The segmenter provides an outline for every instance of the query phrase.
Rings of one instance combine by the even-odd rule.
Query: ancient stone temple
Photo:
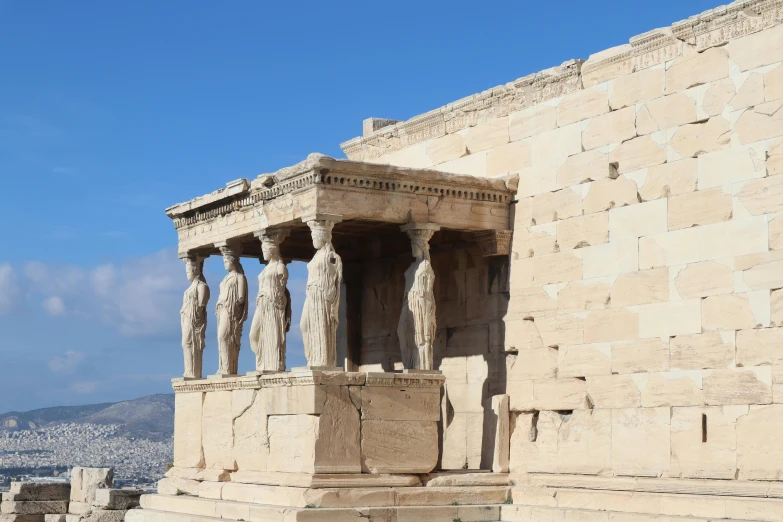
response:
[[[129,511],[128,521],[498,521],[783,521],[783,103],[783,0],[744,0],[633,38],[628,44],[531,75],[408,120],[367,119],[362,136],[341,144],[348,160],[316,155],[274,173],[230,182],[218,191],[169,208],[190,283],[182,307],[184,373],[173,381],[176,398],[174,465],[155,494],[141,497],[142,509]],[[286,340],[294,307],[299,307],[307,367],[286,366]],[[305,302],[291,302],[286,264],[295,260],[309,263]],[[205,280],[200,267],[209,256],[221,256],[226,274],[222,282]],[[204,338],[209,296],[215,299],[218,339]],[[238,374],[237,357],[241,349],[255,353],[255,371]],[[217,375],[202,375],[203,356],[220,363]],[[247,277],[259,279],[259,295],[248,295]]]

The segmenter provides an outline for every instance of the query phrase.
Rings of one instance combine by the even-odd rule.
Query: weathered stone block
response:
[[[557,472],[595,475],[605,473],[611,469],[612,439],[611,435],[612,421],[612,412],[608,410],[575,410],[572,414],[560,415],[561,422],[558,429],[557,450]]]
[[[721,407],[685,407],[687,408],[672,408],[671,431],[671,465],[669,471],[669,476],[680,476],[684,478],[695,478],[734,479],[736,471],[736,418],[725,415]]]
[[[704,404],[702,371],[698,370],[687,371],[677,370],[676,371],[639,374],[634,376],[641,389],[641,407],[682,406],[696,406]]]
[[[754,305],[761,296],[757,293],[752,292],[744,294],[730,294],[707,297],[702,302],[702,325],[704,330],[738,330],[754,328],[762,323],[754,314]],[[769,296],[767,292],[766,297],[766,310],[769,311]]]
[[[614,276],[618,274],[633,272],[639,269],[639,244],[637,238],[630,238],[618,241],[612,241],[605,244],[581,248],[583,265],[583,279],[592,279],[607,276]]]
[[[656,67],[646,69],[630,74],[618,77],[610,83],[611,92],[609,102],[610,106],[614,110],[629,106],[633,106],[642,101],[655,99],[663,96],[665,81],[665,71],[663,67]]]
[[[202,447],[202,435],[201,430],[204,393],[196,392],[192,393],[179,393],[175,395],[175,417],[174,458],[173,462],[175,467],[196,468],[204,467],[204,457]]]
[[[736,87],[732,78],[729,77],[712,83],[705,90],[704,95],[700,102],[699,108],[710,117],[721,114],[727,107],[729,102],[736,94]]]
[[[78,466],[71,469],[71,480],[70,501],[90,504],[94,501],[96,490],[110,488],[113,483],[114,474],[112,468],[87,468]]]
[[[610,288],[607,283],[600,281],[576,281],[567,283],[565,287],[559,291],[557,298],[557,309],[562,312],[581,312],[596,309],[601,309],[606,307],[609,300]]]
[[[610,306],[615,307],[622,307],[661,302],[667,302],[669,298],[669,271],[666,267],[627,273],[618,275],[612,288]]]
[[[651,338],[656,337],[661,338],[679,335],[699,333],[702,329],[701,302],[698,298],[689,300],[673,301],[665,303],[656,303],[638,306],[639,330],[639,338]]]
[[[540,286],[557,283],[579,280],[583,278],[583,267],[582,250],[571,250],[533,258],[533,276],[532,285]]]
[[[569,188],[552,192],[548,192],[533,197],[533,218],[536,224],[542,224],[574,217],[582,214],[582,198],[580,192]]]
[[[518,172],[531,166],[532,164],[532,154],[530,144],[522,141],[509,143],[492,149],[487,153],[487,157],[486,176],[492,177],[507,173]]]
[[[705,403],[709,405],[733,405],[766,404],[772,403],[772,372],[770,366],[761,367],[717,369],[713,370],[704,370],[703,377],[703,386]]]
[[[143,492],[141,490],[123,489],[98,489],[95,494],[95,499],[92,506],[107,510],[127,510],[135,507],[139,505],[139,499]]]
[[[776,213],[783,211],[783,177],[779,176],[774,176],[770,177],[746,182],[735,196],[749,212],[753,215]]]
[[[614,309],[596,310],[590,312],[585,320],[584,329],[584,339],[586,343],[598,343],[610,341],[618,341],[635,339],[639,337],[639,314],[620,308],[612,308]]]
[[[611,347],[607,344],[588,344],[582,345],[562,346],[554,352],[558,355],[557,376],[561,378],[606,375],[611,374]]]
[[[738,66],[741,71],[745,71],[765,65],[783,61],[783,27],[779,26],[750,34],[740,38],[730,40],[726,48],[729,58]]]
[[[12,500],[17,501],[70,500],[71,484],[62,482],[11,482],[9,494],[13,496]]]
[[[514,474],[533,472],[557,472],[557,452],[559,427],[562,422],[560,415],[553,411],[543,411],[536,413],[520,413],[512,416],[513,428],[511,434],[510,472]]]
[[[666,138],[665,133],[657,133],[652,135],[642,136],[625,141],[610,153],[609,160],[612,164],[616,166],[617,172],[622,174],[653,166],[664,164],[667,159],[667,155]]]
[[[701,236],[699,227],[669,232],[649,237],[640,238],[638,251],[639,263],[639,269],[644,269],[685,264],[699,261],[701,257],[699,246]]]
[[[377,387],[366,387],[361,387],[361,403],[362,419],[367,420],[425,420],[436,421],[440,419],[440,389],[416,389],[413,393],[410,389]]]
[[[612,410],[612,465],[615,475],[648,476],[658,476],[668,469],[670,458],[670,408],[647,408],[641,409],[618,409]]]
[[[609,154],[598,150],[593,150],[576,154],[567,158],[558,166],[557,173],[557,182],[558,188],[565,188],[569,187],[590,181],[595,181],[616,176],[616,169],[610,165]]]
[[[735,96],[730,100],[729,105],[731,110],[735,111],[760,104],[764,102],[764,75],[757,73],[753,73],[746,78],[739,88]]]
[[[647,169],[638,190],[641,200],[646,201],[689,193],[695,191],[698,177],[698,159],[687,158],[682,160],[651,167]]]
[[[40,501],[6,501],[0,502],[0,513],[5,514],[38,515],[64,513],[67,511],[68,503],[67,501],[38,500]]]
[[[426,147],[426,153],[432,165],[438,165],[442,163],[460,158],[467,155],[467,149],[465,143],[465,137],[461,134],[453,133],[428,141]]]
[[[604,211],[615,208],[638,203],[637,192],[637,186],[635,182],[623,176],[620,176],[616,179],[606,179],[600,180],[590,183],[583,201],[583,210],[585,214]]]
[[[641,394],[639,385],[635,381],[633,375],[609,375],[605,376],[595,376],[587,379],[587,394],[591,402],[595,408],[603,409],[626,408],[638,408],[641,404]]]
[[[557,127],[557,108],[546,104],[539,104],[523,110],[511,113],[509,117],[509,125],[510,139],[512,142],[529,137],[540,135]]]
[[[606,145],[623,142],[636,136],[635,122],[636,120],[636,112],[633,106],[622,109],[598,116],[589,121],[582,133],[582,145],[585,150],[591,150]]]
[[[362,423],[361,438],[361,455],[363,472],[372,473],[429,473],[438,463],[438,436],[437,423],[433,421],[383,421],[367,420]]]
[[[581,90],[571,94],[561,101],[557,107],[557,122],[558,126],[564,126],[607,113],[609,112],[608,95],[608,90],[605,84]]]
[[[172,478],[164,478],[158,481],[157,486],[157,490],[160,495],[176,496],[181,495],[185,495],[198,496],[199,492],[200,481],[196,480],[171,477]]]
[[[780,109],[783,104],[783,99],[779,99],[774,101],[761,104],[751,109],[745,110],[735,123],[734,127],[734,131],[741,145],[743,145],[783,135],[783,131],[781,122],[783,122],[783,113]]]
[[[729,54],[724,48],[716,47],[694,55],[677,59],[666,71],[666,84],[665,92],[669,94],[684,90],[689,88],[725,78],[729,75]]]
[[[683,158],[697,157],[702,154],[729,148],[731,139],[731,130],[729,121],[720,116],[716,116],[703,123],[697,123],[685,125],[678,127],[669,140],[669,147]]]
[[[206,468],[232,470],[236,469],[236,463],[233,454],[233,429],[232,406],[232,391],[214,391],[206,394],[204,400],[201,426],[203,450]]]
[[[268,416],[269,456],[267,467],[267,471],[314,473],[315,453],[315,446],[318,436],[319,418],[314,415],[301,414],[297,415],[272,415]]]
[[[783,328],[764,328],[758,329],[744,330],[737,332],[736,342],[737,346],[737,364],[746,367],[766,365],[783,365]]]
[[[697,120],[696,99],[691,93],[680,92],[645,102],[637,107],[637,131],[639,135],[644,135],[685,124],[692,123]]]
[[[708,260],[739,256],[767,251],[768,233],[768,228],[766,216],[755,216],[746,218],[734,219],[726,222],[703,226],[698,228],[698,236],[699,260]]]
[[[506,357],[506,373],[508,381],[527,380],[542,380],[556,377],[558,370],[558,362],[559,352],[556,348],[547,347],[543,348],[531,349],[517,355],[513,354]]]
[[[783,429],[783,404],[764,406],[750,406],[747,415],[741,416],[737,419],[737,467],[739,471],[739,478],[743,480],[783,480],[783,447],[780,443],[780,434]]]
[[[732,195],[724,192],[722,188],[718,187],[712,189],[702,190],[668,198],[668,227],[670,231],[731,220],[733,208]]]
[[[507,392],[510,398],[510,410],[517,411],[551,410],[555,411],[585,408],[587,404],[586,400],[585,381],[578,379],[555,379],[546,381],[508,381],[507,386]]]
[[[665,371],[669,369],[669,342],[654,338],[611,343],[612,373],[621,374],[628,374],[637,372],[658,371]]]
[[[783,65],[778,65],[778,66],[765,74],[764,73],[763,79],[764,99],[767,101],[771,101],[783,98]]]
[[[708,332],[692,335],[679,335],[670,339],[670,349],[671,353],[670,366],[673,370],[721,369],[726,368],[733,363],[735,355],[734,338],[734,332]]]
[[[493,396],[491,403],[492,411],[495,418],[494,442],[492,449],[492,469],[493,473],[508,473],[509,469],[510,433],[510,425],[509,397],[506,394]]]
[[[679,296],[685,299],[732,293],[734,289],[734,273],[731,266],[722,262],[710,261],[689,264],[678,270],[672,269],[675,287]]]
[[[509,142],[509,117],[500,117],[477,125],[468,129],[466,136],[466,145],[470,154],[500,146]]]
[[[233,453],[238,470],[262,471],[266,469],[269,452],[269,444],[267,428],[267,422],[266,399],[264,395],[269,389],[254,390],[233,390],[232,406],[233,410]]]
[[[698,184],[700,190],[763,177],[765,176],[764,160],[766,155],[763,144],[752,144],[740,147],[734,147],[730,149],[703,154],[698,157]]]

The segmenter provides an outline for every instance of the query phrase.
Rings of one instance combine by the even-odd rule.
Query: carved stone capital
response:
[[[440,230],[440,226],[433,223],[417,223],[409,223],[401,226],[400,230],[404,232],[408,235],[412,242],[421,241],[428,243],[434,234],[436,232]]]
[[[286,228],[264,228],[254,232],[254,236],[263,242],[278,245],[286,239],[290,233],[290,229]]]
[[[316,212],[302,216],[301,221],[308,224],[313,221],[318,222],[330,222],[332,226],[337,223],[341,222],[344,218],[340,215],[336,214],[323,213]]]
[[[220,250],[221,254],[225,257],[227,256],[237,258],[242,254],[243,249],[241,243],[238,241],[223,241],[214,243],[214,246]]]
[[[474,236],[482,251],[485,257],[496,256],[506,256],[510,254],[511,246],[512,230],[507,230],[499,231],[495,230],[481,231]]]

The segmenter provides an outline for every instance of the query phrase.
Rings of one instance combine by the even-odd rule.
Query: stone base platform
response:
[[[190,522],[204,522],[212,520],[226,520],[263,522],[296,521],[329,522],[372,520],[380,522],[429,521],[500,521],[500,506],[511,501],[510,480],[508,474],[441,472],[419,475],[318,475],[235,472],[219,476],[222,481],[201,480],[194,492],[176,495],[168,494],[146,495],[141,498],[141,509],[129,511],[125,519],[129,522],[185,521]],[[233,480],[283,483],[296,485],[276,485],[240,482]],[[158,491],[171,492],[170,484],[163,482]],[[170,476],[168,480],[182,480]]]
[[[581,520],[607,522],[629,522],[676,521],[707,522],[719,519],[723,522],[783,522],[783,483],[779,482],[653,478],[598,477],[571,475],[530,474],[525,484],[512,487],[513,505],[504,505],[501,509],[501,521],[516,522],[535,520],[559,521],[564,520]]]

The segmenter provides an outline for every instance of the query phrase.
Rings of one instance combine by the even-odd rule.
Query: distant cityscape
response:
[[[146,425],[144,430],[136,429],[138,423],[131,422],[123,424],[97,424],[77,417],[75,422],[64,419],[25,429],[3,429],[0,421],[0,489],[7,487],[11,481],[34,480],[38,477],[66,477],[73,466],[99,467],[112,467],[115,471],[115,484],[120,487],[154,488],[155,482],[160,479],[173,459],[173,438],[168,424],[174,419],[167,405],[168,397],[154,396],[114,405],[99,405],[98,413],[115,410],[120,407],[127,413],[135,412],[146,418],[158,418],[161,428],[152,430]],[[150,405],[161,405],[152,410]],[[6,426],[16,423],[5,422]]]

